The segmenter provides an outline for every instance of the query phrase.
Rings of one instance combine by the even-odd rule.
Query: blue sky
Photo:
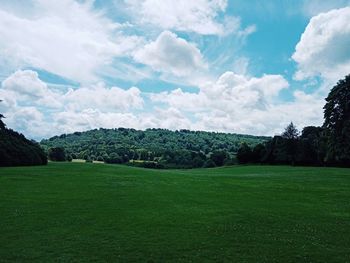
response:
[[[202,0],[191,1],[183,0],[96,0],[84,1],[64,0],[60,1],[40,0],[0,0],[0,97],[3,101],[0,105],[0,110],[6,117],[6,125],[37,140],[59,134],[102,127],[108,128],[125,127],[141,129],[156,127],[171,129],[189,129],[267,135],[278,134],[292,120],[300,129],[307,125],[322,125],[324,98],[337,81],[350,72],[350,1],[344,0],[322,1],[318,0],[276,1]]]

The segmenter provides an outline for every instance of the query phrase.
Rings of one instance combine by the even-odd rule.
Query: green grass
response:
[[[7,262],[173,262],[350,262],[350,169],[324,168],[307,168],[280,166],[240,166],[212,169],[180,170],[152,170],[114,165],[75,163],[51,163],[46,167],[0,168],[0,262]]]

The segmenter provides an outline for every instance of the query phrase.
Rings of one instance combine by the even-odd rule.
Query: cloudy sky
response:
[[[0,0],[0,100],[0,112],[6,116],[5,122],[7,126],[37,140],[59,134],[102,127],[108,128],[125,127],[144,129],[152,127],[232,132],[259,135],[273,135],[281,132],[291,120],[299,127],[322,124],[324,98],[339,79],[350,73],[350,0],[265,0],[192,0],[78,0]]]

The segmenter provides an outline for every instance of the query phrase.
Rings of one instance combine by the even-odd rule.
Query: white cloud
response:
[[[139,123],[137,118],[131,113],[106,112],[102,112],[97,109],[87,108],[80,111],[72,111],[70,110],[61,112],[53,116],[53,124],[56,130],[61,131],[58,133],[71,133],[77,131],[83,131],[102,127],[106,128],[127,127],[133,128],[137,128]]]
[[[124,0],[133,13],[140,24],[149,24],[164,29],[193,32],[204,35],[215,34],[224,34],[224,26],[216,20],[219,13],[225,11],[227,4],[227,0],[198,0],[196,1],[180,0],[175,1],[171,0],[148,0],[144,1],[138,0]]]
[[[312,18],[304,31],[293,55],[292,58],[298,65],[298,70],[295,75],[296,80],[301,80],[314,77],[315,76],[320,76],[324,79],[335,83],[339,79],[350,73],[350,7],[333,10],[326,13],[322,13]]]
[[[154,70],[162,72],[171,73],[177,76],[188,76],[193,72],[205,68],[206,64],[204,63],[202,55],[199,49],[192,43],[187,42],[186,40],[178,37],[175,34],[168,31],[163,31],[155,41],[146,45],[141,49],[135,52],[134,57],[135,60],[141,63],[151,66]]]
[[[56,131],[61,131],[58,133],[71,133],[77,131],[84,131],[101,127],[106,128],[126,127],[131,128],[140,129],[153,128],[155,127],[171,129],[173,130],[183,128],[190,128],[191,124],[190,120],[184,116],[182,112],[174,108],[163,109],[157,108],[153,114],[143,114],[112,112],[103,112],[97,109],[87,108],[81,111],[66,111],[55,114],[53,123],[52,124]]]
[[[192,122],[185,115],[181,110],[173,107],[169,107],[164,109],[160,108],[155,108],[154,112],[150,114],[142,114],[138,116],[140,120],[140,124],[139,126],[141,129],[158,127],[156,128],[164,128],[173,130],[184,129],[190,129],[192,126]]]
[[[5,122],[8,127],[25,134],[26,136],[30,135],[30,138],[38,138],[50,135],[52,134],[52,127],[50,127],[50,123],[45,122],[44,114],[35,107],[31,106],[20,107],[12,108],[11,111],[5,113],[6,118]]]
[[[2,82],[2,86],[4,89],[11,90],[27,97],[35,98],[39,98],[45,96],[47,89],[47,85],[39,79],[37,72],[30,70],[18,70],[7,78]]]
[[[98,108],[102,110],[107,110],[111,111],[120,110],[139,109],[143,107],[143,100],[141,96],[141,91],[135,87],[125,90],[118,87],[106,87],[102,82],[96,85],[84,87],[80,87],[74,90],[70,88],[66,93],[56,91],[49,88],[46,83],[39,79],[37,72],[30,70],[18,70],[12,74],[2,82],[2,89],[0,89],[4,97],[4,102],[14,105],[18,102],[21,104],[30,104],[38,106],[58,109],[67,108],[77,110],[81,110],[87,108]]]
[[[294,100],[290,102],[283,102],[279,101],[278,96],[281,90],[286,89],[289,85],[287,81],[280,75],[265,75],[259,78],[254,77],[250,78],[244,75],[239,75],[232,72],[226,72],[220,76],[215,83],[209,83],[201,88],[199,93],[191,93],[185,92],[179,89],[169,92],[165,92],[158,94],[152,94],[150,97],[154,102],[163,103],[170,108],[191,114],[195,117],[195,121],[190,122],[190,129],[232,132],[261,135],[272,135],[276,133],[280,133],[287,124],[292,121],[301,128],[307,125],[320,125],[322,118],[322,107],[324,103],[322,98],[318,97],[314,94],[308,95],[300,91],[294,92]]]
[[[288,87],[288,83],[281,75],[265,75],[258,78],[227,72],[223,74],[214,82],[201,87],[198,93],[185,92],[180,89],[150,95],[153,107],[144,112],[135,111],[135,109],[142,109],[144,103],[141,91],[135,87],[125,90],[115,87],[109,88],[102,84],[71,90],[63,94],[52,90],[31,71],[17,71],[4,82],[6,87],[0,89],[0,97],[5,100],[1,104],[1,112],[7,117],[6,124],[32,138],[48,137],[57,134],[67,133],[103,127],[107,128],[126,127],[141,129],[157,127],[176,130],[183,128],[189,129],[234,132],[261,135],[271,135],[282,131],[291,120],[300,128],[307,125],[321,125],[323,99],[312,94],[308,95],[300,91],[294,92],[294,101],[281,103],[278,99],[279,92]],[[36,90],[46,90],[45,94],[50,94],[61,104],[59,108],[47,111],[35,102],[39,99],[45,100],[45,96],[38,98],[34,96],[28,96],[25,104],[19,92],[23,88],[18,85],[27,85],[28,83],[32,85],[31,92],[36,95]],[[156,106],[158,102],[164,105]]]
[[[135,108],[141,109],[143,105],[143,101],[140,90],[135,87],[126,90],[116,87],[107,88],[103,84],[99,84],[92,87],[83,87],[75,90],[71,90],[63,96],[63,100],[66,104],[66,108],[77,110],[82,110],[88,108],[94,108],[99,109],[105,111],[123,111]]]
[[[91,2],[81,3],[71,0],[55,1],[35,0],[31,11],[31,15],[23,16],[22,12],[17,13],[13,10],[0,10],[0,33],[1,37],[0,48],[0,56],[12,63],[6,67],[16,68],[26,66],[40,68],[64,77],[85,83],[92,80],[106,67],[112,63],[114,57],[128,55],[143,39],[135,36],[124,36],[117,32],[119,25],[104,17],[102,12],[94,11]]]
[[[0,99],[3,100],[0,104],[1,113],[5,115],[8,126],[16,130],[23,132],[31,137],[40,138],[44,136],[50,136],[56,133],[60,133],[77,130],[100,127],[117,127],[126,125],[128,128],[131,124],[138,125],[140,123],[129,111],[142,108],[144,103],[140,90],[136,87],[132,87],[126,90],[116,87],[106,87],[103,83],[91,86],[81,87],[74,90],[70,89],[65,93],[49,87],[46,83],[39,79],[37,72],[30,70],[18,70],[3,81],[0,90]]]
[[[2,88],[8,93],[6,94],[11,94],[13,100],[18,101],[22,103],[29,102],[36,105],[44,106],[50,108],[58,108],[63,105],[59,102],[59,94],[52,91],[48,88],[47,84],[40,80],[37,72],[30,70],[18,70],[5,79],[2,83]],[[3,100],[8,102],[8,97]]]
[[[157,93],[150,94],[150,99],[154,102],[158,102],[167,104],[171,107],[183,110],[184,111],[200,111],[205,109],[209,102],[207,96],[202,92],[198,93],[194,93],[184,92],[179,88],[169,92],[165,92]]]

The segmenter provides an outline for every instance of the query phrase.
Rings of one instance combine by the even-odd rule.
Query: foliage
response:
[[[297,129],[293,123],[292,121],[285,129],[286,130],[282,133],[281,137],[290,140],[296,140],[298,138],[299,134],[298,130]]]
[[[328,131],[328,137],[326,161],[328,163],[340,165],[350,165],[350,74],[343,79],[339,81],[336,86],[333,87],[326,99],[326,103],[324,107],[324,122],[323,127]]]
[[[228,157],[227,153],[224,151],[215,151],[210,155],[210,159],[215,163],[215,166],[223,166],[225,161]]]
[[[242,144],[237,153],[237,158],[239,163],[242,164],[244,164],[253,161],[252,155],[252,151],[250,147],[245,143],[242,143]]]
[[[49,160],[54,161],[67,161],[66,156],[64,148],[60,147],[54,147],[49,149],[48,154]]]
[[[79,159],[103,160],[107,163],[126,163],[130,162],[135,165],[140,165],[133,162],[134,161],[154,162],[160,164],[156,167],[177,168],[190,168],[201,167],[208,165],[207,160],[210,159],[214,162],[214,166],[220,166],[230,161],[236,153],[241,143],[244,142],[253,147],[258,143],[266,141],[269,137],[262,137],[245,135],[195,131],[184,130],[174,131],[163,129],[148,129],[143,131],[132,129],[121,128],[117,129],[97,129],[85,132],[76,132],[72,134],[65,134],[41,141],[41,145],[48,150],[54,147],[63,147],[67,154]]]

